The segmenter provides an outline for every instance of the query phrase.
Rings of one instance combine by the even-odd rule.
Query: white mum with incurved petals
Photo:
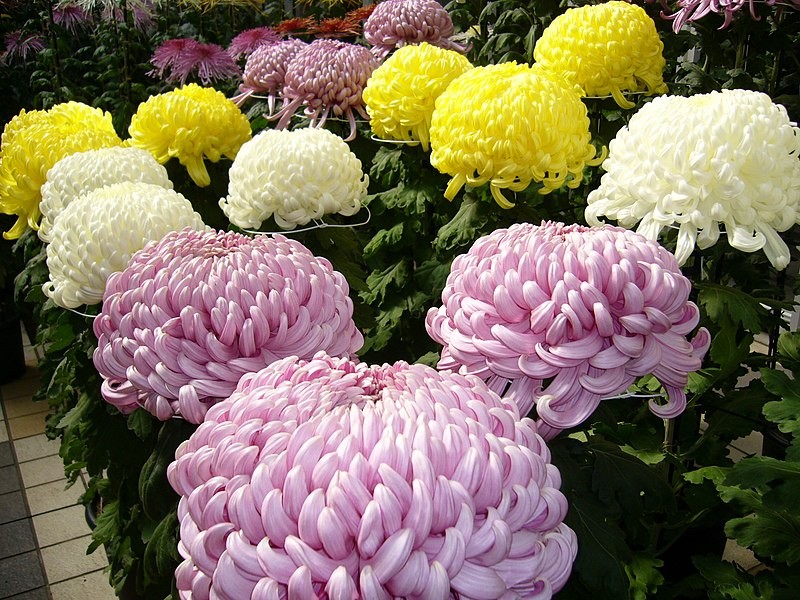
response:
[[[368,176],[363,173],[360,161],[341,138],[324,129],[304,128],[296,130],[265,130],[243,145],[230,170],[229,191],[227,198],[222,198],[219,203],[224,213],[233,224],[242,228],[259,228],[264,220],[273,217],[278,225],[287,230],[334,213],[350,216],[359,211],[368,187]]]
[[[108,277],[113,273],[124,269],[132,255],[151,241],[160,239],[169,232],[189,227],[198,230],[206,229],[199,214],[194,211],[190,202],[179,193],[153,184],[128,182],[123,182],[101,188],[90,192],[68,204],[53,224],[49,235],[50,242],[46,250],[50,281],[44,284],[43,291],[58,305],[69,309],[101,302]]]
[[[70,202],[91,191],[111,184],[129,181],[154,184],[167,189],[172,189],[173,185],[168,176],[166,169],[146,150],[130,147],[111,147],[72,154],[57,162],[47,173],[47,180],[41,189],[42,199],[40,205],[42,217],[38,234],[43,241],[49,242],[49,233],[56,218]]]
[[[654,99],[633,116],[628,126],[620,130],[609,146],[609,155],[602,166],[606,171],[598,188],[589,194],[585,215],[588,222],[597,226],[605,216],[628,228],[634,227],[647,238],[655,240],[666,226],[678,228],[676,255],[680,265],[688,259],[695,247],[707,248],[718,242],[722,224],[730,245],[745,252],[763,251],[776,270],[785,268],[789,261],[789,248],[779,235],[800,221],[800,129],[790,120],[784,107],[775,103],[764,93],[742,90],[725,90],[689,97],[665,96]]]

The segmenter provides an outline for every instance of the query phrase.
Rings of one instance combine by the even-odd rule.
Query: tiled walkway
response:
[[[67,489],[62,460],[58,455],[59,442],[48,440],[44,434],[44,422],[48,409],[46,403],[32,401],[31,397],[39,384],[35,357],[30,348],[26,348],[27,371],[24,377],[0,388],[0,598],[19,600],[112,600],[116,597],[103,570],[108,561],[102,548],[87,556],[86,550],[90,541],[90,530],[86,522],[83,508],[77,501],[85,488],[82,479]]]

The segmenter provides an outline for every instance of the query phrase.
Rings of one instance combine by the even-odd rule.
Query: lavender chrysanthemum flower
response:
[[[29,54],[34,54],[39,52],[45,48],[45,41],[41,36],[34,34],[25,34],[20,31],[15,31],[7,34],[4,39],[5,43],[5,50],[2,56],[2,61],[8,64],[17,59],[23,61],[27,60]]]
[[[278,42],[264,44],[251,53],[245,65],[242,85],[240,85],[240,94],[231,99],[239,106],[253,94],[267,95],[270,116],[274,111],[276,100],[281,93],[284,85],[286,70],[297,53],[308,45],[304,42],[293,38]]]
[[[673,21],[673,32],[678,33],[686,23],[699,21],[711,13],[723,15],[724,20],[718,29],[725,29],[731,24],[735,16],[743,11],[744,7],[747,6],[752,19],[757,21],[761,19],[757,13],[756,4],[765,4],[771,7],[777,5],[800,10],[800,0],[757,0],[709,0],[678,0],[676,13],[668,14],[661,13],[663,17]]]
[[[243,57],[247,58],[258,48],[262,45],[274,43],[281,41],[281,36],[272,28],[263,26],[245,30],[236,35],[231,41],[227,49],[228,54],[236,61]]]
[[[91,13],[86,12],[81,6],[70,3],[62,3],[53,8],[53,21],[74,35],[77,34],[79,28],[91,24],[93,21]]]
[[[216,80],[229,79],[240,75],[239,68],[227,52],[220,46],[216,44],[198,42],[192,39],[184,38],[179,38],[166,41],[155,50],[150,62],[156,67],[150,74],[163,79],[167,82],[185,84],[191,75],[195,75],[206,85]]]
[[[287,357],[262,371],[244,376],[232,396],[210,409],[202,426],[176,451],[176,460],[168,469],[169,482],[181,496],[178,513],[181,522],[179,551],[185,559],[175,572],[180,598],[326,598],[330,600],[409,598],[518,598],[547,600],[565,584],[578,548],[574,532],[562,522],[567,510],[558,471],[550,462],[550,452],[530,419],[521,419],[514,404],[495,395],[479,378],[439,372],[426,366],[405,364],[371,366],[319,355],[309,362]]]
[[[437,0],[385,0],[377,5],[364,24],[364,37],[372,45],[372,49],[378,58],[383,58],[395,48],[410,44],[417,44],[424,41],[439,47],[463,52],[465,48],[450,39],[454,32],[454,26],[449,14]]]
[[[517,224],[479,239],[466,254],[456,257],[442,295],[443,306],[429,310],[426,325],[430,336],[444,346],[438,368],[474,374],[488,381],[491,387],[515,401],[524,415],[535,405],[546,438],[586,420],[603,398],[625,391],[639,377],[652,373],[662,384],[669,398],[666,404],[649,403],[652,411],[663,418],[675,417],[685,409],[688,374],[699,369],[711,339],[707,330],[701,327],[690,342],[687,338],[699,324],[699,309],[689,298],[691,282],[681,274],[675,257],[660,245],[626,229],[608,226],[595,228],[544,222],[541,226]]]
[[[287,355],[309,358],[322,349],[332,355],[350,356],[360,348],[364,339],[352,320],[353,305],[348,295],[347,280],[325,259],[314,256],[304,245],[281,236],[252,238],[232,232],[201,232],[186,230],[168,235],[134,255],[124,271],[111,275],[107,284],[101,314],[94,320],[94,331],[99,340],[93,363],[105,380],[101,391],[105,399],[127,414],[140,405],[163,421],[176,414],[193,423],[201,423],[208,407],[231,394],[243,374],[258,370]]]
[[[364,109],[362,92],[370,76],[378,64],[368,49],[362,46],[331,39],[318,39],[301,50],[287,66],[283,96],[288,103],[274,116],[280,119],[277,125],[278,130],[287,127],[290,119],[299,107],[305,106],[304,114],[311,119],[311,126],[322,127],[329,116],[345,117],[350,125],[350,133],[346,140],[354,139],[356,132],[354,110],[365,119],[369,118]]]

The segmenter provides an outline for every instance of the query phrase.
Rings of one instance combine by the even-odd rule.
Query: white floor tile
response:
[[[77,482],[68,488],[64,488],[67,484],[66,479],[37,486],[26,488],[25,493],[30,511],[30,515],[38,515],[47,512],[79,504],[79,499],[85,489],[81,482]]]
[[[44,548],[40,551],[50,585],[69,579],[83,575],[105,568],[108,564],[104,549],[100,547],[91,554],[85,554],[91,541],[91,536],[87,535],[86,537],[68,541]]]
[[[73,506],[33,516],[34,528],[40,548],[88,535],[90,531],[85,519],[84,506]]]
[[[64,466],[61,456],[55,455],[36,459],[25,462],[20,462],[19,467],[23,482],[25,488],[32,487],[46,483],[63,480],[65,479]]]
[[[15,450],[17,455],[17,459],[20,463],[49,456],[57,455],[60,448],[60,440],[49,440],[45,434],[42,434],[20,439],[14,441]]]
[[[50,587],[51,596],[53,600],[116,600],[116,596],[112,588],[108,582],[108,578],[106,573],[101,570],[55,584]]]

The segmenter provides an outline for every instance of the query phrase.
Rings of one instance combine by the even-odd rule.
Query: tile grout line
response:
[[[13,464],[20,482],[20,491],[26,514],[25,518],[29,521],[30,527],[33,532],[34,540],[36,546],[35,550],[38,564],[44,584],[43,587],[48,599],[52,600],[52,595],[50,591],[50,585],[45,567],[44,562],[33,521],[26,491],[20,468],[15,445],[8,417],[4,395],[0,388],[0,404],[3,410],[3,424],[6,429],[11,456],[14,462]]]

